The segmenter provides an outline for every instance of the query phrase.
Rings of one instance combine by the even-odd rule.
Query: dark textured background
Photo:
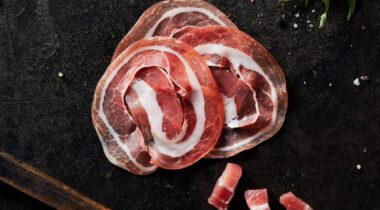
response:
[[[350,23],[346,21],[347,1],[334,1],[326,27],[318,29],[318,17],[324,9],[320,1],[312,1],[308,9],[291,3],[284,6],[277,0],[257,0],[254,5],[250,0],[210,1],[231,17],[240,28],[264,44],[277,59],[285,72],[289,94],[289,108],[284,126],[276,136],[258,147],[227,160],[203,160],[188,169],[173,171],[160,170],[150,176],[144,177],[135,176],[109,163],[106,158],[91,123],[90,110],[94,88],[107,66],[117,43],[132,26],[143,11],[151,5],[154,1],[122,0],[105,1],[101,0],[3,0],[0,7],[0,136],[1,148],[83,193],[93,199],[115,209],[213,209],[206,203],[217,178],[229,161],[242,165],[244,172],[230,209],[246,209],[242,192],[248,188],[268,187],[271,207],[281,209],[277,198],[284,192],[293,191],[316,209],[380,209],[380,154],[380,3],[376,0],[359,1],[357,12]],[[4,209],[41,209],[45,206],[4,185],[0,185],[0,207]],[[353,85],[353,79],[366,74],[372,79],[357,87]],[[64,72],[64,78],[58,78],[58,72]],[[356,170],[356,164],[361,164],[362,170]],[[308,26],[307,20],[311,21],[313,28]],[[293,26],[294,22],[298,24],[297,30]],[[301,17],[294,17],[298,11]]]

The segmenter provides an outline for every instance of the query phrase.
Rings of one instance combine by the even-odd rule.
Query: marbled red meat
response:
[[[156,37],[138,41],[131,45],[112,62],[99,82],[95,93],[92,110],[93,122],[103,146],[104,151],[108,159],[113,163],[135,174],[145,175],[153,172],[157,166],[168,169],[180,169],[192,164],[204,156],[215,146],[223,125],[224,113],[222,100],[216,84],[208,67],[200,55],[184,42],[172,38]]]
[[[270,208],[268,202],[268,198],[267,189],[256,189],[254,190],[246,190],[245,193],[244,192],[246,202],[250,210],[270,210]]]
[[[313,210],[309,205],[299,198],[295,196],[291,191],[280,196],[280,202],[286,209],[287,210]]]
[[[165,1],[161,1],[153,5],[145,11],[130,31],[121,41],[114,52],[113,59],[115,58],[132,43],[143,38],[148,38],[154,36],[168,36],[177,37],[186,32],[198,27],[210,25],[221,25],[225,26],[236,27],[228,18],[228,17],[215,7],[207,2],[200,0],[167,0]]]
[[[218,143],[213,150],[209,153],[207,157],[212,158],[226,158],[253,147],[271,137],[280,129],[284,121],[286,111],[288,102],[285,78],[281,68],[273,57],[264,47],[251,37],[235,28],[219,26],[207,26],[194,29],[182,35],[179,39],[191,45],[206,60],[217,83],[223,99],[225,114],[224,128]]]
[[[234,195],[235,189],[242,175],[242,169],[239,165],[231,163],[228,163],[225,169],[215,185],[212,193],[207,202],[219,210],[224,210],[228,208],[229,203]]]

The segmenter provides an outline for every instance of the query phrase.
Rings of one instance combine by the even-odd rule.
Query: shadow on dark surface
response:
[[[276,136],[257,147],[227,160],[203,160],[188,169],[173,171],[159,170],[150,176],[144,177],[135,176],[109,163],[105,157],[91,121],[90,109],[95,86],[108,65],[117,43],[141,15],[154,1],[116,0],[111,1],[75,0],[4,0],[0,9],[0,138],[2,149],[97,201],[115,209],[187,209],[213,209],[206,203],[217,178],[228,162],[235,162],[243,166],[243,176],[231,205],[231,209],[246,209],[243,194],[245,189],[267,187],[272,209],[281,209],[278,198],[283,192],[292,191],[316,209],[379,209],[380,180],[378,167],[380,163],[380,96],[380,3],[376,0],[362,1],[351,21],[346,21],[347,1],[336,1],[333,5],[325,27],[318,30],[319,16],[324,9],[321,1],[311,1],[309,8],[295,7],[292,3],[283,6],[279,1],[257,0],[255,4],[248,0],[225,1],[209,0],[232,18],[241,30],[249,34],[266,46],[278,61],[286,76],[289,95],[289,108],[283,128]],[[29,207],[34,205],[31,199],[13,192],[5,186],[1,205],[8,207]],[[366,74],[372,79],[368,82],[362,81],[360,86],[353,86],[353,80]],[[362,170],[357,170],[356,164],[362,164]],[[64,76],[58,78],[58,72],[62,72]]]
[[[32,210],[47,210],[54,209],[37,200],[1,182],[0,183],[0,209],[9,210],[27,210],[25,209]]]

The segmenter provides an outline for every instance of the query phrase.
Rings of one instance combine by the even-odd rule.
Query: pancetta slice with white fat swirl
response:
[[[225,14],[212,5],[202,0],[168,0],[166,1],[161,1],[153,5],[146,10],[126,36],[121,41],[118,45],[114,53],[113,58],[114,59],[132,43],[141,39],[156,36],[160,36],[177,37],[186,32],[198,27],[210,25],[218,25],[236,27]]]
[[[215,145],[223,127],[224,113],[222,100],[216,84],[207,65],[199,54],[187,44],[174,38],[156,37],[138,41],[128,47],[117,59],[112,62],[98,84],[94,99],[92,113],[93,121],[107,157],[111,162],[135,174],[148,174],[153,172],[157,166],[168,169],[180,169],[192,164],[207,154]]]
[[[218,26],[207,26],[194,29],[180,37],[179,39],[191,45],[205,59],[209,66],[221,92],[224,104],[225,114],[225,122],[221,137],[217,144],[207,157],[212,158],[224,158],[232,156],[240,152],[251,148],[271,137],[278,131],[283,124],[288,102],[285,78],[283,73],[280,67],[272,56],[265,48],[252,38],[246,34],[234,28]]]

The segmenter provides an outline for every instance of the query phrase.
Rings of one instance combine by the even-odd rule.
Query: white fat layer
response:
[[[314,210],[308,205],[306,205],[304,209],[305,210]]]
[[[208,60],[206,60],[206,64],[209,66],[219,67],[223,67],[219,65],[212,62]]]
[[[115,139],[119,145],[123,145],[118,135],[109,123],[104,113],[103,104],[107,88],[118,72],[132,57],[141,52],[149,50],[153,50],[170,53],[176,56],[184,65],[187,76],[192,87],[193,91],[189,100],[194,109],[196,117],[196,124],[193,132],[186,141],[179,143],[175,141],[170,141],[165,138],[161,139],[161,136],[155,136],[163,131],[154,130],[150,129],[157,148],[160,153],[173,157],[181,157],[195,147],[195,146],[199,141],[203,133],[205,122],[204,99],[200,84],[188,63],[179,53],[170,48],[162,46],[146,46],[148,47],[143,47],[130,53],[115,69],[107,79],[101,94],[100,99],[99,116],[104,122],[109,132]],[[128,147],[124,145],[123,149],[131,160],[139,169],[144,171],[148,169],[137,162],[133,157]],[[162,121],[162,117],[158,119],[148,118],[150,125],[157,123],[157,121]],[[128,88],[127,84],[119,94],[124,94]],[[149,117],[151,113],[147,112]],[[163,130],[161,126],[159,130]],[[182,135],[181,131],[180,135]]]
[[[125,152],[129,159],[137,168],[143,172],[147,172],[147,173],[155,171],[158,168],[154,165],[147,167],[137,162],[135,158],[133,157],[129,148],[127,144],[125,144],[121,141],[120,137],[109,123],[105,116],[104,109],[103,111],[104,96],[101,96],[101,100],[99,112],[99,116],[102,120],[107,128],[108,132],[114,137],[114,139],[119,147]],[[108,147],[105,140],[100,136],[102,135],[97,135],[99,136],[106,156],[110,162],[120,167],[125,168],[125,166],[109,153],[108,148]],[[132,134],[130,134],[127,141],[132,137]]]
[[[103,106],[106,93],[106,91],[108,87],[120,69],[126,62],[124,62],[116,68],[106,80],[100,96],[99,109],[99,116],[100,118],[104,123],[107,129],[110,134],[114,139],[119,147],[123,150],[128,157],[131,162],[140,170],[143,172],[151,172],[157,169],[157,167],[152,165],[152,166],[147,167],[137,162],[135,158],[132,155],[131,151],[128,146],[128,145],[123,143],[119,135],[113,128],[110,124],[104,112],[104,108]],[[125,167],[120,165],[122,164],[114,158],[110,158],[111,156],[109,153],[108,148],[106,144],[102,138],[101,139],[102,145],[105,152],[107,158],[113,163],[124,168]],[[132,55],[128,56],[126,60],[130,61],[131,56]],[[131,134],[127,138],[131,138]]]
[[[271,208],[269,207],[268,203],[267,203],[257,206],[250,207],[250,210],[266,210]]]
[[[109,153],[106,140],[104,140],[98,131],[98,129],[96,129],[96,131],[100,139],[100,141],[102,145],[104,152],[108,160],[115,165],[119,166],[120,167],[125,168],[125,166],[120,162],[116,160],[116,158]]]
[[[214,148],[213,151],[228,151],[233,150],[244,145],[257,138],[261,136],[267,132],[272,129],[276,121],[278,105],[277,93],[276,93],[274,85],[272,82],[264,72],[263,70],[252,57],[237,49],[226,46],[219,44],[206,44],[200,45],[195,47],[195,49],[200,55],[207,54],[216,54],[229,59],[235,69],[239,72],[240,65],[250,70],[254,71],[263,76],[270,86],[271,90],[270,98],[273,103],[273,107],[272,118],[270,123],[267,127],[263,129],[258,133],[253,136],[247,138],[232,145],[220,148]],[[258,111],[258,106],[256,108]]]
[[[214,148],[213,151],[230,151],[243,146],[247,144],[253,140],[258,138],[267,132],[272,129],[273,126],[275,121],[272,120],[270,124],[262,130],[256,134],[238,142],[232,145],[219,148]]]
[[[224,104],[225,118],[224,123],[229,127],[233,128],[238,126],[238,118],[235,101],[234,99],[235,99],[234,97],[230,98],[224,95],[224,94],[220,94],[222,95],[223,102]]]
[[[173,17],[179,14],[183,13],[198,12],[204,14],[222,26],[226,26],[226,25],[220,18],[210,11],[206,9],[202,8],[194,7],[177,7],[179,8],[174,8],[165,12],[152,28],[146,33],[145,38],[147,38],[152,37],[155,31],[158,26],[164,19]]]
[[[162,129],[163,127],[163,118],[164,114],[163,114],[158,102],[156,93],[152,87],[148,84],[142,80],[137,80],[131,87],[137,94],[139,98],[140,103],[148,115],[148,119],[150,124],[152,135],[156,138],[166,142],[169,146],[173,146],[170,142],[177,142],[181,140],[185,136],[187,129],[187,121],[183,122],[181,132],[173,139],[169,139],[166,134]]]
[[[226,180],[230,179],[232,177],[236,178],[236,174],[233,173],[235,172],[230,173],[226,172],[228,165],[225,170],[219,178],[217,182],[218,185],[225,188],[232,193],[234,193],[236,185],[235,186],[231,186],[226,183],[230,183],[226,181]]]
[[[108,160],[113,164],[118,166],[122,168],[128,169],[125,164],[119,161],[113,156],[110,153],[108,149],[106,141],[99,135],[97,128],[96,130],[100,139],[101,145],[102,143],[103,150]],[[139,165],[145,170],[143,170],[135,164],[142,172],[146,172],[149,173],[155,171],[158,167],[154,165],[153,165],[149,167],[145,167],[140,164]],[[122,147],[118,144],[123,151],[125,151],[123,147]]]
[[[227,127],[232,128],[236,128],[241,127],[242,124],[254,123],[258,119],[259,113],[258,105],[255,92],[253,96],[255,100],[255,103],[256,113],[254,114],[247,115],[240,119],[238,119],[237,109],[235,101],[235,97],[231,97],[231,98],[228,97],[221,93],[223,101],[224,105],[225,117],[224,123]]]
[[[217,184],[222,187],[226,188],[228,191],[233,192],[234,192],[234,188],[226,184],[223,179],[225,178],[222,177],[218,179]]]

